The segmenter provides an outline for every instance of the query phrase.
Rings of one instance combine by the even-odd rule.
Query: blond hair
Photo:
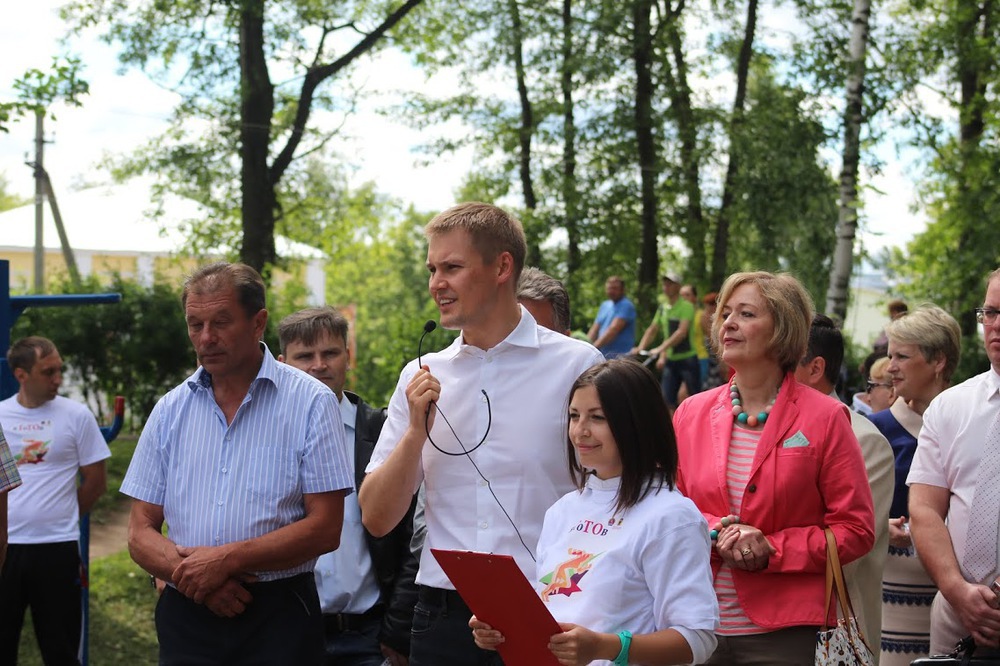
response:
[[[712,321],[712,343],[717,355],[721,354],[718,344],[719,334],[723,324],[723,309],[735,290],[746,283],[756,286],[765,302],[774,322],[774,329],[767,347],[767,354],[776,361],[785,373],[792,371],[801,360],[807,350],[811,323],[814,315],[814,306],[811,297],[799,281],[792,275],[785,273],[774,274],[762,271],[736,273],[728,277],[721,288],[718,300],[718,307]]]
[[[949,381],[958,363],[961,350],[961,329],[955,318],[937,305],[923,305],[893,321],[887,326],[885,331],[889,341],[898,344],[912,344],[917,346],[927,362],[932,362],[942,355],[946,361],[942,374],[945,381]]]
[[[527,248],[525,236],[521,222],[505,211],[493,205],[479,202],[467,202],[452,207],[438,214],[425,227],[425,236],[430,237],[456,230],[464,230],[469,234],[473,245],[485,262],[493,262],[502,252],[507,252],[512,256],[514,267],[513,284],[516,285],[524,266]]]

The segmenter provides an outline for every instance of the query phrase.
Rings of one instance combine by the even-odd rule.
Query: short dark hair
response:
[[[30,373],[36,362],[57,351],[55,344],[49,339],[39,336],[27,336],[14,342],[7,352],[6,358],[11,370],[22,369],[26,372]]]
[[[632,507],[645,497],[654,487],[658,490],[664,485],[673,490],[677,473],[678,455],[675,435],[670,414],[656,379],[647,368],[633,361],[613,359],[594,366],[583,372],[574,383],[569,394],[569,402],[580,387],[593,386],[597,392],[602,409],[616,443],[622,463],[622,479],[616,500],[615,512]],[[567,451],[571,475],[578,488],[583,489],[588,472],[579,464],[573,444],[567,435]]]
[[[285,317],[278,323],[278,333],[280,353],[284,354],[289,343],[300,342],[307,346],[314,344],[324,331],[332,337],[340,337],[346,346],[348,339],[349,321],[337,310],[330,306],[302,309]]]
[[[526,239],[521,222],[504,210],[490,204],[479,202],[466,202],[452,207],[436,215],[425,227],[425,235],[429,238],[436,235],[460,229],[468,233],[474,246],[485,262],[493,262],[501,252],[508,252],[512,255],[514,269],[513,276],[515,285],[524,266],[527,249]]]
[[[908,312],[908,306],[906,302],[900,299],[895,299],[888,302],[887,309],[890,314],[899,314]]]
[[[252,317],[266,307],[265,286],[259,273],[248,265],[240,263],[218,262],[199,269],[185,279],[182,295],[182,306],[186,306],[187,297],[191,294],[203,295],[215,293],[232,288],[236,293],[237,299],[248,317]]]
[[[551,304],[554,314],[555,323],[561,332],[571,328],[571,319],[569,295],[562,282],[548,275],[536,267],[525,267],[520,276],[517,287],[517,299],[524,298],[530,300],[545,301]]]
[[[823,314],[816,314],[813,318],[809,333],[806,355],[801,359],[804,365],[818,356],[825,360],[824,376],[831,386],[836,386],[838,381],[845,351],[843,335],[831,318]]]

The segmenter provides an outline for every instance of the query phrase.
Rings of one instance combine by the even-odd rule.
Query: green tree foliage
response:
[[[52,293],[94,293],[115,292],[123,294],[121,303],[72,307],[29,308],[19,318],[12,331],[12,340],[28,335],[41,335],[52,339],[69,369],[68,378],[78,389],[99,418],[106,419],[112,408],[114,395],[125,395],[127,423],[133,430],[144,421],[158,398],[194,370],[197,364],[189,343],[178,288],[159,282],[147,287],[115,274],[108,285],[102,285],[94,275],[75,286],[66,278],[51,286]]]
[[[0,173],[0,211],[13,209],[29,203],[28,199],[16,195],[10,192],[10,182],[5,173]]]
[[[13,87],[16,93],[16,101],[0,103],[0,131],[9,132],[9,124],[26,115],[48,115],[54,118],[48,108],[57,100],[71,106],[82,106],[81,97],[89,93],[89,85],[81,76],[83,65],[78,57],[53,58],[52,66],[46,70],[31,69],[14,82]]]
[[[177,2],[114,0],[72,1],[63,13],[79,29],[99,25],[107,41],[121,45],[120,60],[124,65],[138,67],[181,96],[173,115],[171,129],[123,167],[125,172],[152,172],[161,177],[165,187],[204,203],[212,212],[211,219],[222,223],[211,235],[228,239],[232,247],[240,247],[241,260],[261,271],[277,262],[274,234],[281,229],[282,211],[294,203],[280,199],[278,188],[296,159],[322,146],[333,135],[310,120],[315,112],[348,113],[350,96],[326,88],[323,83],[341,73],[363,55],[378,48],[386,34],[423,0],[406,0],[402,3],[354,1],[339,2],[243,0],[227,3],[192,0]],[[344,49],[347,34],[357,36],[357,41]]]

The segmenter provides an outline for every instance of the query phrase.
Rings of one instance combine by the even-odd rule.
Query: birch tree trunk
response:
[[[857,195],[858,171],[860,152],[860,133],[863,120],[863,98],[866,54],[869,32],[871,0],[854,0],[851,35],[849,45],[849,72],[847,81],[844,132],[843,164],[840,179],[839,207],[835,249],[825,309],[827,314],[841,321],[845,320],[848,300],[848,288],[853,266],[853,248],[856,235],[859,205]]]

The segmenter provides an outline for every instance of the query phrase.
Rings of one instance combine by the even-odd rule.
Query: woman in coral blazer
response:
[[[788,275],[758,272],[733,274],[723,285],[711,335],[720,359],[736,371],[729,384],[691,397],[680,405],[673,418],[679,449],[678,488],[696,504],[712,528],[715,543],[712,555],[714,585],[720,604],[719,646],[709,664],[807,664],[813,661],[816,630],[823,623],[826,552],[825,527],[832,528],[843,564],[870,552],[874,542],[873,504],[865,467],[846,406],[794,381],[793,372],[805,353],[814,306],[800,282]]]

